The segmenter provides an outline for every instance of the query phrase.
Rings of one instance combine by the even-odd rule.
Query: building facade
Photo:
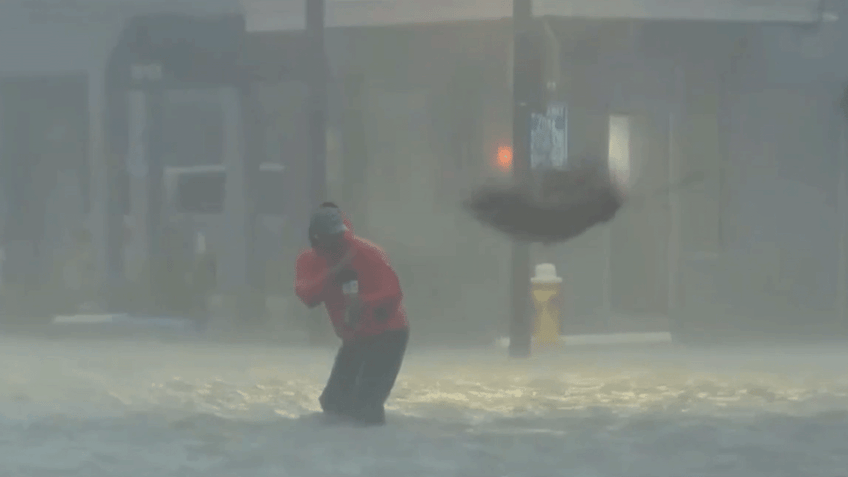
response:
[[[553,96],[568,105],[568,155],[608,157],[611,141],[626,153],[634,193],[651,197],[625,210],[610,226],[593,230],[572,243],[537,252],[537,259],[554,261],[565,278],[567,332],[621,331],[675,327],[688,333],[710,335],[767,329],[786,334],[817,328],[825,334],[846,324],[846,207],[844,118],[838,105],[848,74],[848,64],[837,57],[848,39],[840,4],[809,0],[711,2],[706,0],[590,2],[538,0],[533,10],[550,38],[546,75],[556,86]],[[497,153],[511,143],[511,2],[424,2],[393,0],[369,2],[327,0],[327,53],[331,76],[327,168],[331,196],[351,212],[355,227],[389,248],[407,288],[410,309],[423,333],[441,339],[501,335],[508,285],[508,242],[468,222],[457,206],[468,189],[484,180],[506,178],[497,161]],[[104,79],[107,60],[128,18],[138,14],[173,11],[174,5],[149,1],[92,0],[73,4],[26,1],[2,5],[0,59],[3,161],[7,171],[3,239],[7,269],[55,275],[57,253],[69,244],[83,222],[90,234],[99,282],[108,276],[105,251],[108,157],[129,151],[109,149]],[[290,269],[293,251],[301,245],[308,197],[304,115],[308,86],[295,77],[253,87],[263,111],[263,161],[286,167],[286,216],[266,219],[262,254],[280,253],[272,268]],[[168,104],[195,103],[193,109],[173,106],[169,117],[176,136],[167,168],[216,163],[232,168],[241,156],[216,157],[218,140],[240,140],[227,132],[226,91],[174,92]],[[180,2],[180,8],[198,15],[241,11],[260,58],[295,43],[304,24],[303,1]],[[227,234],[241,214],[228,193],[230,212],[206,221],[223,261],[238,269],[245,240]],[[700,173],[706,179],[678,193],[650,195],[670,183]],[[625,125],[626,139],[611,136],[610,117]],[[283,277],[269,294],[286,294],[290,285]],[[234,290],[247,271],[227,277]],[[816,317],[800,326],[798,316]]]

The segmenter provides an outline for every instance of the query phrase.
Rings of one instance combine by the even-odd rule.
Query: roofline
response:
[[[660,20],[771,23],[819,23],[822,18],[821,0],[533,0],[533,8],[535,16],[549,16],[566,18]],[[326,27],[358,27],[437,23],[463,21],[488,21],[512,18],[512,0],[326,0]],[[303,29],[305,22],[304,0],[241,0],[249,31],[282,31]]]
[[[534,16],[612,20],[714,21],[722,22],[810,24],[833,19],[834,15],[823,11],[823,0],[532,0]],[[248,31],[301,31],[305,24],[305,11],[304,0],[74,0],[16,0],[28,8],[47,13],[72,13],[84,17],[100,14],[116,14],[124,17],[139,13],[244,13]],[[512,18],[512,0],[326,0],[325,27],[365,27],[498,20]]]

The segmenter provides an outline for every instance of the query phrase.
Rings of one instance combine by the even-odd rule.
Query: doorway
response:
[[[668,253],[670,226],[668,196],[654,197],[653,192],[667,186],[669,161],[667,128],[660,114],[614,114],[609,117],[609,156],[610,172],[626,183],[630,195],[647,197],[631,207],[624,208],[608,228],[607,286],[610,316],[610,332],[651,332],[668,331]]]

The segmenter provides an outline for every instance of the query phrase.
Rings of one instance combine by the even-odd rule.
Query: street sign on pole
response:
[[[564,103],[549,103],[546,114],[533,113],[531,120],[531,166],[534,171],[542,171],[548,169],[562,169],[567,166],[567,110]]]

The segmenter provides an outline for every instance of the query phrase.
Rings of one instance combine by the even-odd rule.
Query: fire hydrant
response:
[[[543,263],[535,266],[535,275],[531,279],[531,291],[536,312],[534,323],[534,343],[538,345],[551,345],[560,343],[560,323],[562,278],[557,276],[555,265],[548,263]]]

